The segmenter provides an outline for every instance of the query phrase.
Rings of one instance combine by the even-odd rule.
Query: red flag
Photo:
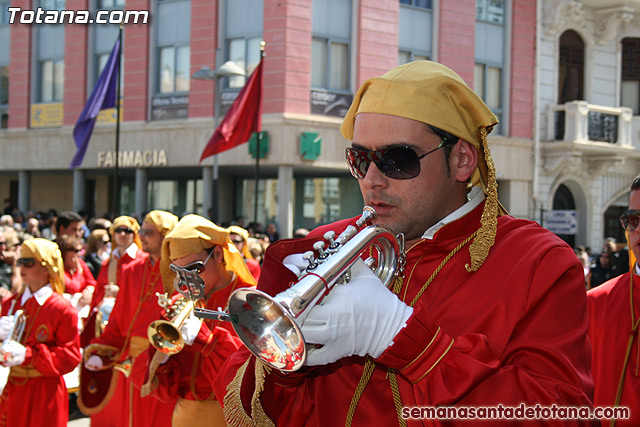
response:
[[[250,136],[253,132],[259,132],[261,128],[262,102],[261,103],[262,87],[262,70],[263,62],[262,59],[240,92],[227,113],[215,131],[213,135],[207,144],[201,156],[200,162],[206,158],[215,154],[228,150],[249,140]]]

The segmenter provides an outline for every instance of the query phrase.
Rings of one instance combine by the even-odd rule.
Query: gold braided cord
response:
[[[482,147],[487,169],[487,181],[485,185],[486,200],[481,219],[481,225],[478,231],[478,237],[470,246],[471,265],[467,264],[464,266],[468,272],[477,271],[483,263],[487,257],[490,249],[494,245],[497,228],[498,204],[496,174],[494,164],[490,154],[487,139],[487,129],[482,126],[479,130],[479,140]]]
[[[255,358],[255,386],[251,404],[253,425],[260,427],[275,427],[275,425],[269,417],[265,413],[260,401],[260,396],[264,389],[264,385],[267,374],[271,373],[271,369],[259,359]]]
[[[270,368],[251,355],[247,360],[238,370],[233,380],[227,386],[227,392],[224,398],[223,412],[227,425],[237,427],[276,427],[266,414],[260,403],[260,396],[264,388],[266,374],[271,372]],[[241,397],[241,389],[242,383],[247,367],[253,358],[255,361],[255,387],[251,402],[252,413],[250,417],[244,410]]]
[[[402,416],[402,403],[400,397],[399,388],[397,379],[395,369],[389,368],[387,370],[392,390],[393,398],[396,411],[398,417],[399,427],[407,427],[406,420]]]
[[[414,306],[436,276],[450,259],[471,240],[474,239],[479,232],[479,230],[477,230],[469,236],[449,253],[435,270],[425,283],[409,306],[414,307]]]
[[[243,379],[251,357],[248,357],[246,361],[238,370],[234,378],[227,386],[227,392],[224,398],[223,412],[227,425],[237,427],[253,427],[253,422],[250,416],[244,411],[240,394]]]
[[[365,364],[363,373],[358,384],[355,392],[349,407],[345,423],[345,427],[351,427],[356,408],[365,388],[372,376],[375,369],[375,363],[371,357],[368,355]],[[395,401],[395,395],[394,398]]]

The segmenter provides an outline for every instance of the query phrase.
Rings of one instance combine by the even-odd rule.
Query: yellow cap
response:
[[[176,274],[168,267],[173,260],[209,249],[215,246],[222,246],[224,253],[224,259],[227,270],[236,274],[243,281],[250,284],[255,284],[255,280],[249,271],[242,256],[233,243],[229,238],[229,231],[198,215],[189,214],[182,218],[170,233],[166,235],[162,245],[162,251],[160,267],[165,289],[169,293],[174,293],[173,282]]]
[[[115,218],[109,230],[113,244],[114,244],[115,240],[114,234],[115,230],[119,227],[125,227],[129,228],[134,231],[134,243],[141,249],[141,242],[138,233],[140,229],[140,226],[135,218],[128,216],[121,216],[116,218]]]
[[[62,255],[57,244],[46,239],[40,238],[35,238],[24,241],[21,247],[21,257],[28,258],[34,258],[47,269],[49,273],[51,286],[54,291],[61,294],[64,293],[65,288],[64,279],[64,267]]]
[[[233,225],[227,228],[231,234],[232,233],[237,234],[241,236],[245,242],[245,244],[242,250],[242,254],[245,259],[254,259],[254,258],[249,249],[248,241],[249,235],[248,231],[244,228],[237,226]]]
[[[467,271],[475,271],[481,266],[495,240],[497,217],[501,208],[497,198],[497,185],[495,177],[495,170],[486,139],[487,135],[498,122],[497,118],[481,99],[475,94],[455,72],[441,64],[429,61],[416,61],[394,68],[382,76],[366,80],[355,95],[353,102],[343,121],[341,128],[342,135],[349,140],[353,140],[354,121],[358,113],[373,113],[384,114],[407,118],[434,126],[450,133],[468,142],[478,149],[479,158],[476,170],[471,178],[471,185],[481,185],[487,197],[478,234],[470,246],[471,266],[467,265]]]
[[[153,210],[148,213],[145,217],[143,222],[148,222],[154,225],[159,233],[163,236],[166,236],[175,226],[178,222],[178,217],[170,212],[159,210]]]

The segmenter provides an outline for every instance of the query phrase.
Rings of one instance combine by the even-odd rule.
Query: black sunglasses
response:
[[[16,265],[19,267],[30,268],[34,266],[36,261],[34,258],[20,258],[16,261]]]
[[[390,178],[395,179],[412,179],[419,175],[421,170],[420,163],[421,159],[430,154],[445,146],[448,142],[445,137],[436,148],[422,155],[418,155],[415,150],[407,146],[402,146],[394,147],[372,151],[349,147],[346,150],[346,157],[352,176],[358,179],[364,178],[372,162],[374,162],[381,173]]]
[[[117,228],[115,231],[116,234],[120,233],[131,234],[135,232],[131,229],[127,228]]]
[[[620,216],[620,221],[622,226],[624,230],[631,232],[635,231],[637,229],[640,222],[640,210],[629,210],[625,212]]]

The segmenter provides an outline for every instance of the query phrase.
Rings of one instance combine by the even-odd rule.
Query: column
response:
[[[143,168],[136,168],[135,173],[135,211],[142,221],[142,214],[146,212],[148,208],[147,204],[148,196],[148,170]]]
[[[213,166],[202,166],[203,191],[203,195],[202,216],[206,218],[210,218],[210,211],[212,214],[213,210]]]
[[[73,174],[73,211],[78,212],[86,209],[86,174],[84,170],[74,169]]]
[[[277,227],[282,238],[290,238],[293,234],[293,166],[278,166],[278,218],[279,218]]]
[[[18,178],[19,178],[18,187],[18,207],[20,211],[26,214],[30,209],[30,181],[31,175],[30,171],[19,171]]]

